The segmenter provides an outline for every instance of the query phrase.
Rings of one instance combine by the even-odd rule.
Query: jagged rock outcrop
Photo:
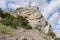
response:
[[[10,14],[13,15],[16,17],[17,15],[21,15],[27,17],[27,19],[29,22],[29,23],[32,27],[32,29],[28,30],[27,29],[19,28],[13,31],[16,33],[14,36],[10,36],[2,33],[0,33],[0,40],[54,40],[54,38],[52,38],[52,37],[45,34],[46,33],[49,31],[50,31],[51,25],[47,23],[47,22],[39,11],[38,9],[39,8],[34,6],[32,7],[33,6],[30,6],[22,8],[18,8]]]
[[[33,28],[37,28],[43,30],[46,34],[50,29],[51,25],[47,23],[47,22],[43,16],[39,11],[38,9],[40,9],[38,7],[34,6],[30,6],[22,8],[17,8],[13,13],[12,11],[12,15],[17,16],[17,15],[21,15],[27,17],[28,22],[29,20],[30,26],[31,24]]]

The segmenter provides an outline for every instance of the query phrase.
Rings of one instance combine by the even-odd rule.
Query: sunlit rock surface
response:
[[[42,32],[36,29],[27,30],[22,28],[15,30],[16,34],[17,35],[11,36],[3,34],[0,34],[0,40],[54,40],[52,37],[48,36]]]
[[[0,40],[54,40],[54,38],[52,38],[52,37],[45,34],[46,33],[48,33],[48,31],[51,31],[51,25],[49,24],[48,23],[44,18],[42,14],[39,12],[39,8],[35,6],[30,6],[22,8],[18,8],[10,13],[12,14],[10,15],[14,15],[16,18],[17,15],[21,15],[27,17],[27,19],[29,23],[32,27],[32,29],[28,30],[27,29],[19,28],[15,30],[12,31],[16,33],[16,34],[12,36],[7,35],[2,33],[0,33]]]
[[[17,16],[17,15],[21,15],[27,17],[28,22],[29,20],[30,26],[31,24],[33,28],[37,28],[42,30],[46,33],[50,30],[51,26],[49,23],[48,25],[48,23],[40,12],[38,7],[34,6],[30,6],[22,8],[17,8],[13,13],[12,11],[12,15]]]

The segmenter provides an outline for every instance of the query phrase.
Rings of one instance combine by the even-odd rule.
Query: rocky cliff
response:
[[[18,28],[20,29],[15,30],[16,34],[17,35],[11,36],[4,34],[0,34],[0,40],[53,40],[55,39],[51,37],[43,33],[43,32],[36,29],[32,29],[28,30],[22,28]]]
[[[15,30],[12,31],[15,32],[15,35],[11,36],[6,34],[0,33],[0,40],[54,40],[54,38],[52,38],[52,37],[47,35],[46,32],[47,34],[50,30],[51,32],[51,25],[45,20],[43,16],[40,12],[38,7],[34,6],[27,6],[29,7],[19,8],[18,8],[12,12],[11,13],[12,16],[13,14],[16,18],[17,15],[21,15],[27,17],[27,19],[29,23],[32,27],[33,28],[29,30],[22,28],[18,28]],[[2,27],[2,26],[1,25],[1,27]]]
[[[51,27],[50,23],[49,25],[48,23],[40,12],[38,7],[34,6],[30,6],[22,8],[18,8],[11,14],[15,16],[20,15],[27,17],[28,22],[29,20],[30,26],[31,24],[33,28],[35,28],[43,30],[43,32],[47,33],[50,29]]]

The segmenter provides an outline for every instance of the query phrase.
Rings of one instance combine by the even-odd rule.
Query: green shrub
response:
[[[0,23],[5,24],[3,25],[9,26],[15,28],[17,28],[19,26],[27,29],[31,29],[32,28],[29,24],[28,19],[27,21],[27,17],[20,16],[20,15],[16,17],[15,18],[12,14],[11,16],[10,13],[5,12],[4,14],[1,8],[0,9],[0,16],[1,18]]]
[[[7,19],[9,18],[2,18],[0,22],[5,25],[8,26],[10,26],[14,28],[17,28],[18,24],[18,20],[16,20],[11,18]]]
[[[31,29],[33,27],[30,26],[28,21],[26,17],[21,16],[13,17],[15,16],[8,14],[10,13],[7,13],[3,14],[4,16],[1,20],[0,22],[5,25],[8,26],[12,26],[10,27],[17,28],[19,26],[27,29]]]
[[[3,12],[1,8],[0,9],[0,17],[3,17]]]
[[[8,26],[12,24],[10,19],[4,18],[3,19],[2,18],[0,22],[3,24]]]
[[[3,18],[9,17],[10,15],[10,14],[6,12],[7,13],[3,13]]]
[[[53,38],[57,37],[56,36],[54,32],[50,32],[50,31],[46,34],[52,37]]]
[[[60,38],[55,38],[55,40],[60,40]]]
[[[19,25],[19,20],[15,19],[12,21],[12,25],[11,26],[15,28],[17,28]]]
[[[8,27],[4,25],[0,24],[0,33],[2,33],[10,35],[14,35],[16,33],[14,32],[12,31],[16,29],[12,28],[9,26]]]
[[[19,24],[20,22],[22,26],[27,26],[28,22],[28,19],[27,21],[26,17],[21,16],[17,16],[18,21],[19,19]]]
[[[1,18],[5,18],[9,16],[10,16],[10,14],[6,12],[4,14],[3,11],[0,7],[0,16]]]
[[[32,29],[31,25],[26,25],[28,26],[22,26],[23,28],[28,29]]]

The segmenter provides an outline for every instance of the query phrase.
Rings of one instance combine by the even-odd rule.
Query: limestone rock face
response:
[[[28,30],[21,28],[19,30],[18,28],[15,32],[17,33],[16,34],[15,36],[9,36],[4,34],[0,34],[0,40],[55,40],[53,38],[46,35],[42,32],[38,31],[40,30],[34,29]]]
[[[17,16],[17,15],[21,15],[27,17],[27,21],[28,20],[30,25],[32,25],[32,28],[37,28],[43,30],[46,34],[50,29],[51,25],[47,23],[47,22],[44,18],[42,14],[39,12],[38,7],[34,6],[29,6],[27,7],[21,8],[17,8],[13,13],[12,11],[12,15]]]
[[[17,35],[16,39],[21,40],[55,40],[53,38],[46,35],[42,32],[38,31],[40,30],[35,29],[27,30],[22,28],[18,30],[17,31]]]

